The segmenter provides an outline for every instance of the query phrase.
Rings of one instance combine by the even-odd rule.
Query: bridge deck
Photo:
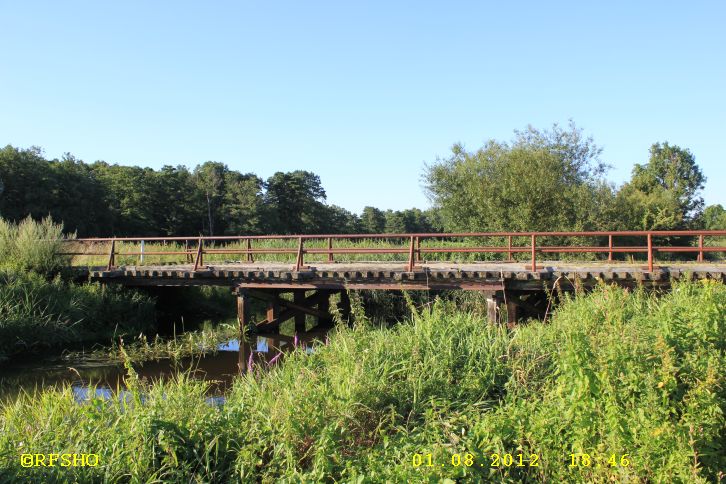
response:
[[[343,322],[352,311],[347,289],[420,290],[460,289],[485,292],[488,319],[499,322],[505,313],[508,325],[528,317],[546,317],[552,301],[560,298],[558,292],[552,297],[543,289],[556,287],[567,291],[575,287],[591,287],[602,281],[628,286],[667,287],[675,280],[696,278],[726,281],[726,263],[704,262],[713,255],[726,253],[726,246],[721,246],[725,231],[508,232],[492,233],[362,234],[185,237],[131,237],[68,240],[65,255],[80,258],[106,256],[107,266],[81,270],[81,275],[92,280],[134,286],[188,286],[211,285],[232,287],[237,295],[237,311],[241,330],[251,324],[250,299],[256,299],[266,304],[266,319],[253,323],[268,330],[276,330],[285,321],[295,319],[295,331],[305,331],[307,317],[317,318],[319,324],[330,324],[333,319],[329,310],[332,296],[338,292],[336,301]],[[116,256],[142,262],[145,256],[187,260],[185,264],[118,266]],[[489,254],[506,262],[425,262],[427,258],[461,258]],[[600,262],[571,262],[540,260],[539,257],[571,259],[571,254],[588,254],[608,260]],[[361,257],[399,258],[399,262],[344,262],[340,259]],[[662,261],[663,254],[689,255],[700,262],[692,263]],[[612,262],[622,255],[646,259],[640,263]],[[292,264],[258,261],[269,256],[293,259]],[[212,262],[216,258],[244,259],[248,262]],[[280,296],[282,292],[292,292],[292,299]],[[313,258],[327,258],[327,262],[312,262]],[[527,262],[513,262],[527,254]]]
[[[566,285],[575,284],[592,285],[601,280],[628,285],[642,284],[651,286],[668,285],[673,280],[687,277],[726,280],[726,263],[682,263],[660,264],[651,271],[641,264],[609,262],[582,262],[538,261],[538,269],[532,272],[528,264],[513,262],[483,262],[471,263],[419,262],[414,272],[408,272],[406,266],[399,262],[310,263],[299,271],[289,264],[277,263],[230,263],[210,265],[195,270],[192,264],[120,267],[110,270],[91,268],[86,274],[94,281],[112,282],[130,286],[172,286],[217,285],[236,287],[281,289],[430,289],[499,290],[503,289],[540,290],[545,286],[552,286],[557,280]]]

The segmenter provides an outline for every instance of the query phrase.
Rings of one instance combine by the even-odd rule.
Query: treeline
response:
[[[705,207],[701,193],[706,179],[690,150],[664,142],[651,145],[649,159],[634,165],[630,181],[618,187],[605,178],[609,167],[600,160],[602,149],[571,122],[565,129],[555,124],[551,129],[515,131],[515,138],[508,142],[492,140],[473,152],[455,144],[450,156],[425,167],[424,183],[433,207],[427,210],[384,211],[367,206],[360,215],[326,202],[326,194],[318,175],[308,171],[277,172],[267,179],[229,169],[225,164],[209,161],[190,169],[183,166],[164,166],[161,170],[96,162],[88,164],[67,154],[61,159],[46,160],[39,148],[20,149],[9,145],[0,151],[0,217],[16,222],[30,216],[37,220],[49,215],[79,236],[286,234],[323,233],[401,233],[424,232],[647,230],[726,229],[726,210],[720,205]]]
[[[35,219],[51,216],[53,220],[63,223],[66,230],[81,236],[118,236],[151,235],[159,236],[198,235],[333,233],[433,232],[441,229],[433,212],[414,209],[399,211],[384,211],[367,206],[360,215],[326,202],[326,194],[318,175],[307,171],[278,172],[265,180],[252,173],[243,173],[230,169],[223,163],[208,161],[191,170],[183,166],[165,166],[159,170],[134,166],[125,166],[103,162],[86,163],[67,153],[62,159],[45,159],[40,148],[21,149],[9,145],[0,150],[0,216],[10,221],[18,222],[29,215]]]

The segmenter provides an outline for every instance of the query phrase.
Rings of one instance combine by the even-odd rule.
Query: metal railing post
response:
[[[648,259],[648,271],[651,272],[653,271],[653,265],[654,259],[653,255],[652,234],[648,231],[647,237],[647,241],[648,253],[647,251]]]
[[[421,262],[422,258],[421,257],[421,242],[420,237],[417,236],[416,239],[416,262]]]
[[[532,272],[537,270],[536,263],[536,235],[532,233],[531,238],[531,268]]]
[[[299,236],[299,242],[296,261],[295,270],[296,271],[300,271],[302,268],[304,264],[303,241],[303,238]]]
[[[142,265],[143,265],[144,261],[144,251],[145,245],[144,240],[141,240],[140,245],[140,253],[139,264]]]
[[[414,268],[415,264],[414,251],[415,253],[415,243],[414,238],[416,237],[411,236],[410,238],[409,253],[409,257],[407,267],[408,272],[412,272]]]
[[[333,245],[332,241],[332,237],[328,237],[327,241],[328,245],[328,262],[334,262],[334,257],[332,251]]]
[[[510,261],[511,262],[513,260],[512,255],[512,236],[510,235],[507,236],[508,242],[508,261]]]
[[[203,241],[202,237],[199,237],[198,247],[194,265],[194,271],[197,271],[199,267],[203,264]]]
[[[115,238],[111,241],[111,246],[110,253],[107,266],[107,270],[112,270],[115,264],[115,254],[114,256],[115,250]]]
[[[613,259],[613,251],[612,253],[613,245],[613,237],[611,233],[608,237],[609,239],[609,245],[608,260],[610,263]]]
[[[699,234],[699,245],[698,262],[702,262],[704,259],[704,236],[703,234]]]
[[[253,256],[251,252],[252,245],[251,244],[251,239],[247,237],[246,241],[246,245],[247,253],[246,258],[247,262],[254,262],[254,260]]]

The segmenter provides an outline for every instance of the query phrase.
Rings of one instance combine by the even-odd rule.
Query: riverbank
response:
[[[283,361],[284,355],[296,347],[313,348],[325,341],[326,335],[325,331],[310,331],[294,337],[282,335],[260,335],[250,334],[243,340],[239,340],[237,327],[222,323],[213,327],[187,332],[172,339],[161,339],[147,340],[142,336],[133,341],[107,348],[102,348],[89,352],[65,352],[60,355],[34,355],[30,357],[19,357],[4,365],[0,371],[0,402],[14,401],[21,393],[35,394],[41,390],[61,389],[69,384],[77,402],[82,403],[92,395],[101,398],[111,398],[126,390],[127,365],[131,365],[140,380],[147,382],[172,379],[180,373],[209,383],[207,397],[217,402],[223,402],[235,378],[249,365],[268,367]]]
[[[111,343],[116,337],[144,332],[156,326],[155,299],[137,291],[97,284],[72,282],[72,274],[67,270],[71,259],[61,253],[64,241],[74,238],[73,234],[64,235],[62,225],[56,224],[49,218],[37,222],[29,217],[17,224],[0,219],[0,363],[18,355],[28,355],[59,351],[71,347],[78,347],[97,342]]]
[[[0,361],[19,355],[54,351],[96,342],[111,343],[115,338],[139,333],[153,328],[156,321],[155,308],[153,299],[141,293],[118,287],[95,284],[77,284],[63,280],[60,275],[51,279],[32,272],[20,272],[9,270],[0,270]]]
[[[585,482],[599,481],[714,482],[726,466],[726,380],[726,287],[715,283],[681,284],[662,297],[607,287],[563,304],[548,323],[532,322],[510,332],[444,301],[392,329],[368,328],[361,320],[354,329],[338,326],[327,343],[312,353],[297,351],[270,369],[259,367],[236,379],[224,405],[209,405],[205,400],[206,384],[181,375],[173,381],[148,385],[136,379],[133,370],[126,376],[129,391],[123,399],[93,399],[79,406],[69,389],[22,396],[0,408],[0,465],[7,480],[50,479],[81,482],[127,480],[212,481],[338,480],[364,482],[419,482],[445,478]],[[97,467],[22,468],[20,458],[27,453],[97,453]]]

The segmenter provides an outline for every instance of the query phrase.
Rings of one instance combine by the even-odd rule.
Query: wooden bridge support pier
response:
[[[515,301],[509,300],[507,298],[503,291],[493,291],[489,290],[483,292],[486,298],[487,310],[487,318],[490,322],[495,323],[503,322],[501,318],[502,309],[506,309],[507,325],[511,327],[515,326],[520,313],[519,306]]]
[[[489,290],[482,291],[486,298],[488,320],[493,323],[506,323],[509,328],[515,327],[519,320],[530,317],[542,319],[546,313],[548,308],[548,298],[547,294],[544,290],[538,291],[516,291]],[[502,318],[502,313],[506,308],[506,322]]]
[[[277,332],[282,323],[293,318],[295,322],[295,332],[305,332],[307,315],[317,318],[317,327],[326,327],[332,325],[332,318],[329,312],[330,298],[335,291],[326,289],[309,290],[303,289],[267,289],[239,287],[236,290],[239,327],[241,333],[251,324],[266,332]],[[266,318],[261,321],[252,321],[250,308],[252,299],[263,301],[266,305]],[[341,292],[341,298],[343,313],[350,313],[350,305],[346,290]],[[280,296],[285,293],[292,293],[292,301]]]
[[[256,328],[267,333],[277,333],[281,324],[292,318],[295,322],[295,332],[300,333],[307,331],[306,323],[307,315],[314,316],[317,320],[316,328],[330,327],[334,323],[329,311],[331,295],[340,294],[338,306],[341,318],[346,322],[351,318],[351,303],[347,290],[335,289],[276,289],[240,287],[236,289],[239,327],[241,336],[248,326],[252,325]],[[494,323],[506,323],[509,328],[514,327],[519,319],[527,316],[542,317],[546,308],[546,297],[532,292],[520,294],[514,291],[486,290],[482,292],[486,299],[488,320]],[[261,321],[253,321],[250,310],[252,298],[264,302],[266,306],[265,319]],[[292,299],[280,297],[286,293],[292,293]],[[506,312],[506,321],[502,319]]]

